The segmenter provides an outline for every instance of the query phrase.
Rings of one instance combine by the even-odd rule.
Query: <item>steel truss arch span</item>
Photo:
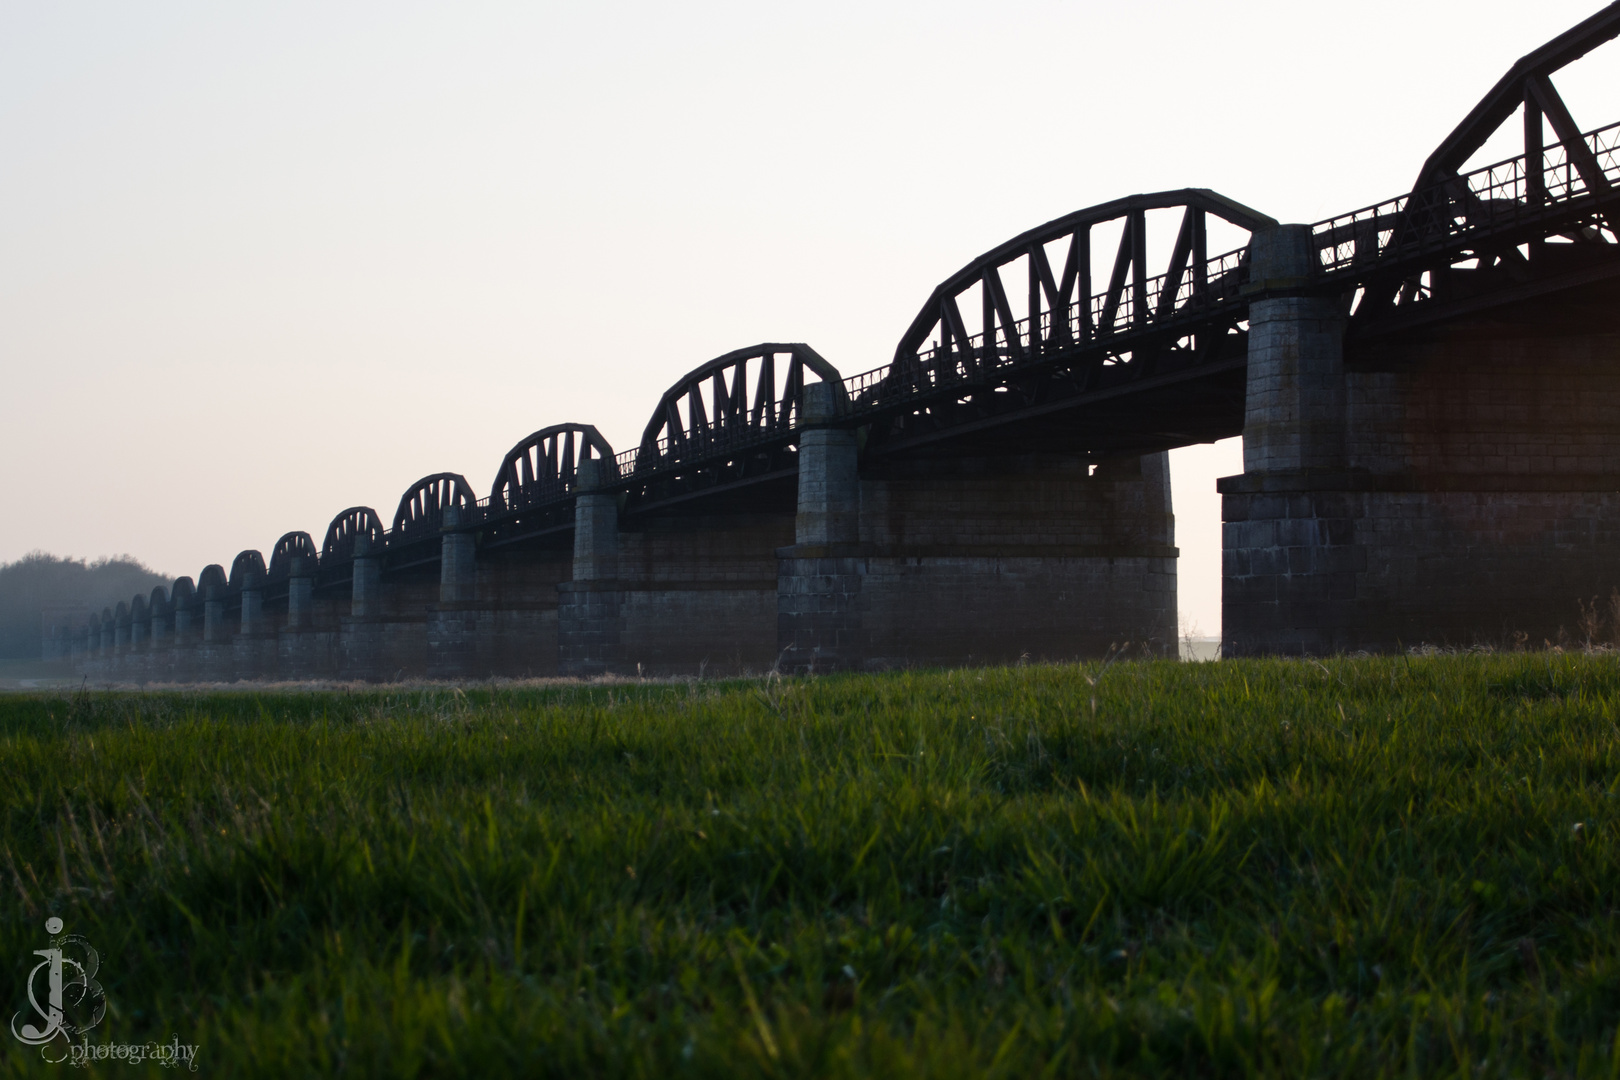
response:
[[[444,472],[422,477],[402,495],[393,520],[392,535],[399,538],[410,537],[414,539],[429,534],[437,534],[442,524],[446,510],[455,506],[463,515],[463,523],[468,521],[478,500],[469,483],[459,474]]]
[[[290,576],[294,560],[300,558],[308,559],[311,567],[317,560],[318,556],[313,540],[307,532],[293,531],[285,534],[277,541],[272,551],[267,574],[268,579],[274,581],[282,580]]]
[[[788,475],[794,469],[796,426],[802,413],[805,382],[819,380],[834,388],[841,409],[847,410],[848,396],[838,371],[805,343],[764,343],[730,352],[692,369],[663,394],[636,449],[618,455],[618,471],[629,486],[629,509],[635,510]]]
[[[1566,151],[1580,152],[1579,128],[1561,122],[1568,112],[1548,80],[1552,75],[1620,34],[1620,2],[1613,3],[1518,60],[1435,150],[1425,162],[1413,186],[1414,191],[1457,177],[1459,170],[1515,112],[1526,106],[1526,133],[1538,134],[1543,117],[1552,123],[1557,138]],[[1526,148],[1546,149],[1545,145]]]
[[[320,560],[323,565],[339,561],[346,561],[353,558],[356,540],[363,537],[374,547],[381,541],[384,531],[380,518],[372,507],[356,506],[341,511],[330,523],[323,539]]]
[[[267,576],[265,562],[261,553],[255,549],[241,551],[234,559],[229,573],[229,586],[234,590],[262,586]]]
[[[1205,247],[1206,217],[1211,214],[1249,232],[1277,225],[1273,218],[1208,189],[1183,189],[1131,196],[1076,211],[1025,232],[976,258],[936,287],[899,342],[894,359],[897,368],[915,359],[936,330],[946,352],[967,342],[959,301],[965,294],[978,289],[984,347],[1023,353],[1053,345],[1067,347],[1171,318],[1190,304],[1207,303],[1234,288],[1239,251],[1218,258],[1214,268]],[[1152,275],[1146,258],[1145,212],[1163,209],[1184,209],[1181,230],[1164,273]],[[1096,225],[1122,219],[1125,224],[1107,289],[1092,293],[1090,230]],[[1001,271],[1022,259],[1027,265],[1026,317],[1015,321]],[[1047,254],[1047,244],[1069,240],[1065,258],[1055,272]]]
[[[205,601],[212,600],[220,597],[229,586],[229,582],[224,568],[219,564],[211,564],[203,569],[197,581],[197,591]]]
[[[690,371],[665,392],[644,430],[639,448],[630,455],[636,471],[663,467],[685,459],[710,457],[729,448],[753,445],[790,432],[801,412],[806,371],[835,387],[840,398],[847,401],[841,376],[833,366],[805,343],[765,343],[722,355]],[[786,358],[778,377],[778,356]]]
[[[1553,84],[1551,76],[1620,34],[1620,2],[1612,4],[1519,59],[1426,159],[1411,192],[1313,225],[1323,277],[1342,289],[1354,332],[1365,333],[1435,317],[1453,301],[1473,301],[1503,289],[1525,296],[1556,290],[1560,275],[1579,274],[1588,279],[1620,272],[1620,208],[1615,189],[1620,180],[1620,124],[1583,131]],[[1522,152],[1513,158],[1461,172],[1466,163],[1517,115],[1522,119]]]
[[[169,601],[172,610],[183,610],[190,609],[196,603],[198,591],[191,577],[184,576],[176,579],[170,590]]]
[[[578,464],[586,460],[614,461],[613,448],[593,425],[565,423],[540,429],[519,442],[505,455],[492,487],[489,505],[492,512],[511,510],[567,497],[573,491]]]
[[[1249,234],[1278,225],[1275,219],[1212,190],[1191,188],[1136,195],[1085,208],[1033,228],[980,255],[935,288],[902,337],[890,365],[847,380],[857,417],[870,417],[869,446],[939,436],[948,430],[1006,422],[1009,417],[1066,410],[1094,393],[1155,376],[1198,376],[1240,363],[1246,337],[1248,245],[1214,256],[1207,251],[1211,216]],[[1166,259],[1150,261],[1148,212],[1180,209],[1180,224]],[[1093,228],[1112,223],[1119,224],[1119,244],[1104,278],[1093,283]],[[1123,435],[1098,433],[1094,450],[1117,444]],[[1212,421],[1195,405],[1199,417],[1189,430],[1204,431]],[[1084,433],[1068,437],[1070,443],[1087,443]],[[1022,277],[1009,292],[1009,272]],[[1163,442],[1165,435],[1151,434],[1147,443]]]

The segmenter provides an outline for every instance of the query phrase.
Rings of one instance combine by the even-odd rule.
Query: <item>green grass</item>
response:
[[[12,695],[0,699],[0,971],[15,1011],[52,913],[101,950],[109,1013],[92,1041],[198,1043],[200,1072],[216,1075],[889,1076],[1610,1076],[1620,1071],[1620,755],[1620,660],[1544,654],[1293,662],[1135,663],[745,682],[402,692]],[[0,1075],[57,1074],[3,1032]],[[129,1064],[107,1064],[100,1075],[139,1075]]]

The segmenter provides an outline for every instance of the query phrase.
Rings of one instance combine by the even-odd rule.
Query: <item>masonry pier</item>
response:
[[[1607,606],[1620,572],[1620,339],[1610,285],[1605,281],[1410,328],[1349,335],[1332,299],[1309,296],[1317,261],[1305,226],[1284,226],[1275,237],[1255,237],[1256,288],[1267,296],[1252,302],[1244,474],[1223,480],[1224,651],[1229,655],[1385,652],[1415,647],[1509,647],[1583,640],[1580,605]]]
[[[931,452],[871,462],[858,470],[852,433],[827,426],[801,457],[799,543],[779,551],[779,641],[795,670],[873,669],[1074,659],[1123,648],[1165,656],[1174,648],[1176,633],[1176,575],[1167,455],[1158,453],[1093,461],[1081,454]],[[809,399],[806,440],[831,419],[827,403]]]

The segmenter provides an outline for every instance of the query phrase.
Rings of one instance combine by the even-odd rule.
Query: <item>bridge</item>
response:
[[[714,671],[955,663],[1092,654],[1126,639],[1165,651],[1176,637],[1175,560],[1165,450],[1243,434],[1245,473],[1222,481],[1226,653],[1293,653],[1552,638],[1574,623],[1575,601],[1620,586],[1611,552],[1620,529],[1620,295],[1619,123],[1583,130],[1551,78],[1620,33],[1618,2],[1519,60],[1421,166],[1410,192],[1308,225],[1286,224],[1209,189],[1134,195],[1046,222],[979,256],[932,290],[883,368],[846,376],[806,343],[761,343],[698,365],[663,393],[636,447],[617,453],[592,425],[563,422],[526,436],[503,457],[486,497],[457,473],[426,476],[403,494],[390,520],[366,506],[338,513],[321,539],[290,531],[264,557],[254,550],[50,634],[46,650],[112,676],[145,679]],[[1523,149],[1509,159],[1462,171],[1479,150],[1506,131]],[[1211,253],[1211,235],[1237,242]]]

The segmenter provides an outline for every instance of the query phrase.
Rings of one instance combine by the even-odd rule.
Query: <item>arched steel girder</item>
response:
[[[1522,105],[1525,109],[1526,147],[1533,151],[1543,150],[1541,125],[1543,117],[1552,124],[1557,139],[1571,155],[1571,161],[1584,172],[1591,162],[1583,162],[1585,143],[1549,79],[1551,75],[1620,34],[1620,2],[1615,2],[1518,60],[1426,160],[1413,186],[1414,192],[1456,176],[1460,168]]]
[[[1067,348],[1174,318],[1190,306],[1204,305],[1236,289],[1240,253],[1211,260],[1205,247],[1205,220],[1210,214],[1250,232],[1277,224],[1275,219],[1208,189],[1182,189],[1132,196],[1077,211],[1029,230],[977,257],[937,287],[900,340],[894,359],[896,372],[916,363],[925,344],[937,333],[940,353],[958,353],[971,346],[960,306],[964,295],[977,290],[981,319],[981,349],[1001,355],[1027,356],[1055,347]],[[1147,210],[1183,208],[1182,225],[1167,264],[1162,269],[1148,265],[1145,239]],[[1094,225],[1122,219],[1125,224],[1106,289],[1093,294],[1090,235]],[[1023,320],[1015,320],[1002,272],[1021,260],[1025,265],[1027,304]],[[1067,240],[1068,246],[1055,273],[1046,246]]]
[[[724,354],[688,372],[665,392],[645,429],[640,446],[617,457],[618,473],[628,484],[627,511],[638,512],[675,501],[715,495],[743,486],[780,481],[792,475],[795,461],[795,425],[802,414],[806,382],[821,381],[832,388],[840,408],[848,410],[848,395],[838,371],[805,343],[764,343]]]
[[[1620,260],[1615,182],[1620,173],[1620,124],[1583,132],[1551,81],[1552,75],[1620,34],[1620,2],[1612,4],[1518,60],[1425,161],[1412,192],[1314,225],[1323,275],[1364,291],[1358,300],[1347,292],[1355,328],[1398,325],[1425,316],[1413,304],[1432,312],[1444,311],[1447,300],[1468,297],[1477,303],[1507,287],[1527,295],[1554,290],[1553,278],[1569,270],[1585,274]],[[1518,112],[1522,114],[1522,154],[1460,174],[1459,170]]]
[[[462,475],[447,472],[429,475],[417,481],[402,495],[393,520],[393,534],[401,537],[439,532],[447,508],[456,507],[465,515],[470,515],[477,501],[473,490]]]
[[[311,568],[317,560],[317,553],[313,540],[307,532],[293,531],[285,534],[277,541],[272,551],[267,574],[267,578],[272,581],[280,581],[290,576],[294,560],[300,558],[308,558]]]
[[[197,583],[197,591],[205,601],[214,599],[221,596],[228,587],[229,582],[224,568],[218,564],[209,564],[200,574]]]
[[[1549,187],[1558,185],[1558,178],[1548,176],[1547,157],[1561,151],[1567,171],[1572,168],[1581,186],[1604,201],[1613,195],[1613,186],[1598,155],[1550,80],[1553,74],[1620,34],[1620,1],[1612,4],[1517,61],[1425,162],[1413,188],[1414,193],[1440,188],[1449,197],[1442,201],[1414,199],[1409,206],[1409,224],[1423,231],[1445,230],[1459,214],[1465,218],[1488,208],[1479,203],[1502,200],[1501,196],[1532,209],[1548,202]],[[1523,180],[1511,192],[1493,191],[1479,192],[1459,175],[1460,168],[1521,108],[1523,124]],[[1603,240],[1592,228],[1577,228],[1569,234],[1572,240]],[[1612,208],[1604,217],[1611,234],[1615,224]],[[1548,126],[1552,128],[1552,142],[1547,141]]]
[[[323,565],[351,559],[354,554],[354,547],[357,539],[364,537],[373,545],[379,543],[385,530],[376,511],[369,507],[356,506],[341,511],[331,522],[325,534],[321,550],[320,560]]]
[[[171,589],[169,599],[172,610],[190,609],[197,601],[197,589],[192,579],[188,576],[183,576],[175,581]]]
[[[1088,418],[1083,432],[1060,419],[1101,391],[1116,395],[1123,384],[1152,379],[1184,382],[1205,379],[1242,364],[1247,300],[1239,294],[1248,274],[1247,245],[1214,257],[1207,252],[1210,216],[1250,234],[1277,225],[1274,218],[1205,188],[1135,195],[1079,210],[1031,229],[982,254],[936,287],[899,342],[892,364],[848,379],[856,418],[869,418],[868,447],[891,447],[1041,416],[1060,444],[1110,452],[1130,443],[1122,421],[1099,424]],[[1154,444],[1188,433],[1188,442],[1205,438],[1228,409],[1224,388],[1217,403],[1175,408],[1175,427],[1153,433]],[[1092,230],[1106,223],[1118,223],[1119,244],[1104,280],[1092,285]],[[1180,209],[1180,221],[1167,257],[1149,260],[1149,212]],[[1017,306],[1008,290],[1009,275],[1025,294]],[[977,328],[962,313],[969,302],[977,308]]]
[[[234,591],[246,587],[262,586],[267,575],[265,563],[262,555],[259,551],[251,549],[240,552],[233,561],[229,575],[229,585]]]
[[[504,457],[491,490],[490,507],[492,511],[511,510],[565,496],[573,491],[578,462],[595,459],[614,462],[613,449],[594,426],[566,422],[540,429],[519,442]]]
[[[789,434],[802,408],[806,371],[832,386],[843,401],[843,381],[837,370],[806,343],[766,343],[724,354],[688,372],[665,392],[644,431],[639,448],[628,456],[627,464],[640,471],[698,458],[710,459],[731,449],[757,445]]]

